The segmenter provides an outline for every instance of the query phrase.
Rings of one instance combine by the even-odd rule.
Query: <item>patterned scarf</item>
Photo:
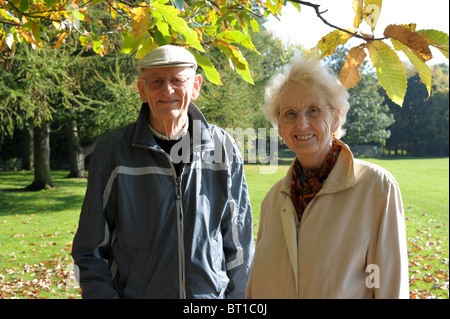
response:
[[[333,139],[332,148],[329,154],[328,154],[324,163],[320,168],[303,171],[303,169],[298,159],[295,160],[293,170],[293,182],[291,186],[291,195],[297,214],[299,222],[300,221],[304,211],[309,202],[315,197],[322,187],[325,180],[333,168],[336,162],[341,149],[341,148]]]

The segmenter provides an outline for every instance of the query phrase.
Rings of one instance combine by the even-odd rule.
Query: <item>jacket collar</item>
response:
[[[352,187],[355,185],[355,174],[354,159],[350,149],[346,144],[341,141],[336,139],[336,142],[342,147],[337,161],[334,167],[331,171],[322,188],[317,195],[318,196],[325,194],[335,193]],[[282,192],[283,192],[290,196],[290,187],[292,183],[292,173],[294,162],[293,162],[290,167],[283,182],[282,188]]]
[[[159,145],[156,142],[153,134],[148,126],[147,119],[150,114],[150,109],[147,103],[143,103],[136,123],[136,128],[131,145],[138,147],[161,149]],[[192,127],[191,133],[196,132],[193,134],[201,134],[199,150],[203,150],[206,148],[213,148],[214,146],[213,138],[209,132],[210,125],[209,124],[199,109],[191,102],[188,108],[189,125]]]

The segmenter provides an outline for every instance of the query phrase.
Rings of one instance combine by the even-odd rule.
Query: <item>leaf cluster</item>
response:
[[[212,83],[221,84],[221,78],[215,67],[204,53],[206,49],[213,47],[218,49],[230,62],[241,77],[249,83],[253,83],[248,63],[238,45],[256,52],[255,48],[249,35],[250,30],[258,32],[260,20],[269,14],[279,15],[284,2],[280,0],[258,1],[241,0],[195,1],[180,0],[176,1],[160,0],[148,1],[101,0],[0,0],[0,51],[8,51],[10,55],[16,51],[17,43],[28,42],[35,48],[41,48],[44,41],[51,43],[52,48],[57,48],[65,43],[71,33],[78,33],[80,44],[102,56],[107,54],[111,45],[109,41],[113,35],[118,35],[122,38],[121,53],[135,53],[137,58],[141,58],[154,48],[168,43],[188,47],[195,55],[206,76]],[[103,13],[102,23],[107,26],[102,30],[98,28],[98,11]]]
[[[407,77],[405,69],[398,55],[402,51],[417,70],[430,95],[431,89],[431,72],[426,62],[433,58],[430,47],[436,47],[445,57],[449,57],[449,39],[448,34],[434,29],[423,30],[416,30],[416,24],[402,25],[391,24],[386,27],[381,38],[376,38],[374,33],[382,8],[382,0],[353,0],[352,7],[355,13],[353,24],[353,29],[343,29],[330,24],[323,18],[318,5],[295,0],[290,1],[314,7],[318,16],[327,24],[337,29],[322,37],[312,52],[321,58],[332,55],[338,46],[345,44],[351,39],[360,39],[362,43],[351,48],[340,73],[339,80],[348,88],[356,87],[360,80],[360,68],[368,53],[377,75],[379,81],[389,98],[395,103],[402,106],[407,88]],[[370,28],[373,34],[366,34],[361,31],[361,26],[364,21]]]

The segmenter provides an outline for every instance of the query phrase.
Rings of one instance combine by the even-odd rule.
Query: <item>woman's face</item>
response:
[[[320,167],[331,149],[332,135],[338,128],[338,123],[337,110],[332,109],[324,94],[318,90],[307,85],[291,84],[287,84],[280,93],[278,101],[279,111],[277,118],[279,134],[284,140],[287,146],[296,153],[304,169],[315,168]]]

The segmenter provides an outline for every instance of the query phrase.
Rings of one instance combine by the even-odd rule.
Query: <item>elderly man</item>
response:
[[[98,144],[91,160],[87,190],[80,217],[79,227],[73,243],[73,256],[83,298],[243,298],[254,251],[252,231],[252,217],[242,158],[234,141],[224,130],[207,122],[197,107],[191,102],[198,97],[202,81],[202,76],[196,73],[197,64],[193,55],[184,48],[167,45],[153,50],[139,62],[140,75],[137,84],[143,104],[136,122],[107,134]]]

